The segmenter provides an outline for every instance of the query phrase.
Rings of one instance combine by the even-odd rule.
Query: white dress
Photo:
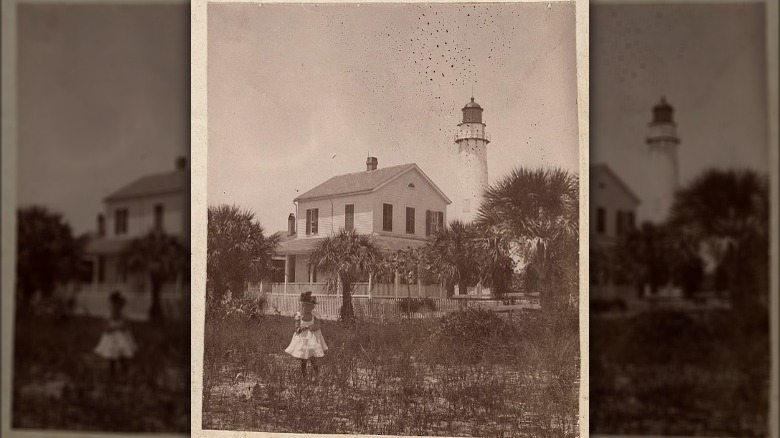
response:
[[[126,325],[125,321],[121,319],[109,319],[107,328],[104,331],[94,351],[96,354],[106,359],[132,358],[137,348],[133,337]]]
[[[299,359],[308,359],[314,357],[323,357],[325,352],[328,348],[323,337],[321,330],[314,331],[310,330],[301,330],[300,333],[295,332],[290,343],[285,352]],[[300,320],[300,327],[303,328],[311,327],[317,318],[313,315],[311,321],[303,321],[300,314],[296,314],[296,320]]]

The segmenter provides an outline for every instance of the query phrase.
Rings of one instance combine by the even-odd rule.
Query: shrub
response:
[[[227,318],[241,320],[250,320],[260,318],[264,315],[268,303],[266,297],[249,297],[233,298],[228,294],[221,304],[222,304],[216,313],[217,318],[222,319]]]
[[[427,297],[425,298],[404,298],[398,302],[398,307],[401,312],[406,313],[416,313],[426,309],[430,311],[436,311],[437,307],[435,302],[431,298]]]
[[[590,301],[590,308],[591,312],[598,313],[613,311],[623,311],[627,310],[627,306],[624,300],[617,298],[612,299],[604,298],[592,298]]]
[[[627,362],[652,363],[706,363],[711,357],[716,347],[711,341],[714,334],[712,325],[704,321],[699,321],[692,316],[681,311],[667,310],[660,310],[640,314],[630,320],[625,348]]]
[[[442,318],[437,334],[436,339],[450,360],[470,362],[475,362],[481,360],[484,354],[495,344],[504,344],[512,328],[500,317],[490,310],[479,308],[467,308],[450,314]]]

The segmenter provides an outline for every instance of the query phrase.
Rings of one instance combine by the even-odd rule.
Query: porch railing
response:
[[[372,283],[369,291],[369,283],[365,282],[359,282],[352,285],[352,296],[359,296],[390,297],[398,298],[411,297],[423,297],[444,298],[447,296],[445,288],[437,284],[423,285],[413,284],[409,285],[403,284],[399,284],[397,288],[394,284],[378,283]],[[328,290],[326,283],[278,283],[272,283],[270,289],[270,293],[274,294],[299,296],[303,292],[310,291],[315,295],[340,295],[340,291],[335,292]],[[258,296],[261,286],[250,286],[250,295]]]
[[[415,319],[438,318],[459,309],[480,307],[501,311],[505,306],[504,301],[492,299],[481,299],[477,300],[431,297],[422,298],[416,297],[394,297],[366,296],[358,295],[351,298],[356,317],[362,320],[374,320],[383,321],[397,319]],[[270,313],[291,316],[300,309],[299,297],[294,295],[268,294],[264,296],[267,301],[266,311]],[[315,295],[318,303],[315,311],[324,319],[334,320],[338,319],[342,303],[342,297],[333,295]],[[538,309],[538,303],[533,300],[528,300],[512,306],[518,309]]]
[[[126,284],[102,284],[100,285],[88,285],[84,287],[61,293],[72,299],[74,314],[78,315],[103,317],[109,315],[110,310],[109,297],[111,292],[118,290],[122,293],[126,301],[124,312],[125,317],[134,320],[147,320],[149,316],[149,309],[151,305],[151,292],[134,290]],[[189,309],[189,285],[181,291],[177,291],[174,287],[164,287],[161,293],[161,300],[163,315],[168,319],[178,320],[188,315]]]

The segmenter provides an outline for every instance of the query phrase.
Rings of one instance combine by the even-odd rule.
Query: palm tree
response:
[[[25,308],[35,293],[39,292],[47,298],[58,284],[62,284],[79,277],[81,272],[81,263],[86,239],[74,237],[71,228],[60,214],[51,212],[40,206],[31,206],[18,209],[17,215],[17,255],[16,262],[17,284],[17,297],[20,308]]]
[[[151,304],[149,312],[150,321],[159,321],[163,319],[161,300],[162,287],[165,282],[172,280],[189,268],[189,253],[179,238],[170,235],[159,229],[155,228],[142,237],[131,240],[124,249],[120,257],[120,263],[122,267],[130,272],[140,272],[148,275],[151,287]]]
[[[465,293],[468,285],[473,284],[478,271],[474,257],[474,243],[475,233],[474,226],[455,219],[446,227],[436,231],[429,240],[425,248],[426,260],[430,271],[443,283],[447,286],[448,296],[453,294],[451,286],[457,284],[461,293]]]
[[[521,167],[515,169],[497,183],[486,190],[477,221],[478,225],[505,240],[513,254],[525,260],[527,269],[534,270],[534,276],[542,287],[541,303],[544,308],[557,308],[568,303],[575,306],[578,292],[578,272],[579,226],[578,177],[562,169],[530,169]]]
[[[228,291],[235,293],[243,292],[249,283],[259,282],[273,271],[273,255],[281,239],[278,233],[266,236],[263,228],[254,218],[254,213],[231,205],[221,205],[208,208],[207,255],[207,302],[210,310],[214,309],[214,304],[219,303]]]
[[[644,221],[639,227],[629,232],[624,238],[620,240],[614,251],[619,265],[619,270],[635,280],[638,296],[641,297],[645,286],[649,286],[651,294],[656,294],[662,286],[669,284],[672,279],[672,266],[669,235],[665,226]]]
[[[342,292],[342,306],[340,312],[341,321],[350,322],[354,321],[354,311],[351,299],[352,285],[370,273],[377,271],[381,265],[383,256],[379,248],[370,236],[357,233],[353,230],[347,230],[341,229],[337,234],[326,237],[318,242],[310,256],[311,264],[321,271],[333,274],[341,284]]]
[[[726,274],[727,284],[738,305],[766,299],[768,292],[769,193],[767,177],[751,170],[724,170],[712,169],[705,172],[676,194],[670,221],[682,233],[704,244]]]

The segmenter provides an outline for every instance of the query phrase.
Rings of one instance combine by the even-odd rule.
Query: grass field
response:
[[[405,320],[380,324],[360,322],[353,327],[337,322],[324,321],[323,333],[330,348],[321,363],[320,380],[314,384],[302,381],[297,360],[282,353],[292,335],[294,324],[291,317],[268,316],[252,319],[228,319],[207,323],[205,344],[203,428],[210,429],[319,433],[344,433],[485,436],[577,436],[579,349],[576,324],[565,329],[543,326],[530,313],[508,322],[486,311],[467,311],[464,316],[433,320]]]
[[[656,311],[629,318],[609,318],[591,317],[590,342],[590,414],[592,431],[599,433],[629,435],[640,434],[678,436],[766,436],[768,432],[769,343],[767,320],[759,317],[739,321],[729,312],[706,312],[694,315],[672,311]]]
[[[127,375],[110,381],[106,362],[92,353],[106,322],[98,318],[78,317],[64,319],[42,316],[18,318],[16,326],[13,379],[12,422],[14,428],[31,429],[54,429],[78,431],[145,432],[187,433],[189,429],[189,324],[180,322],[160,326],[147,323],[131,323],[131,329],[140,349],[131,363]]]

